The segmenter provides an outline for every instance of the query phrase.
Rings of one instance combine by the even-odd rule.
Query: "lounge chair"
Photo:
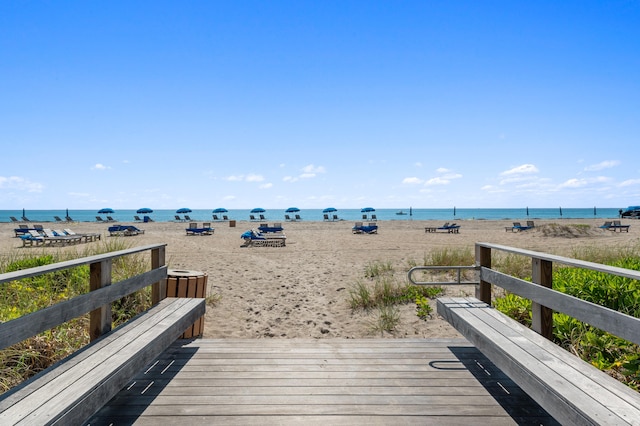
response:
[[[22,216],[22,221],[29,222],[31,221],[25,216]]]
[[[616,231],[620,231],[620,232],[624,231],[629,232],[629,229],[630,225],[622,225],[620,220],[614,220],[613,223],[609,229],[615,232]]]
[[[116,220],[111,216],[106,216],[107,220],[107,221],[112,222],[116,222]]]
[[[260,214],[260,216],[259,220],[266,220],[265,216],[262,214]]]
[[[529,221],[528,219],[527,223],[527,227],[532,228],[536,227],[535,226],[534,221]]]
[[[604,229],[609,229],[612,225],[612,221],[605,221],[605,223],[603,225],[599,226],[599,228]]]
[[[255,216],[254,215],[250,215],[250,221],[255,221],[257,220]]]
[[[284,216],[286,221],[292,221],[291,217],[288,215],[286,215]]]
[[[178,215],[174,215],[175,221],[183,222],[182,221],[184,220]]]
[[[58,222],[63,222],[63,220],[58,216],[54,216],[55,221]]]
[[[252,246],[261,247],[282,247],[286,245],[286,236],[283,234],[263,234],[257,230],[253,229],[243,233],[240,237],[244,240],[244,244],[240,247],[248,247]]]
[[[330,219],[329,220],[329,215],[327,214],[323,214],[324,221],[329,221]]]
[[[185,221],[192,221],[192,220],[189,215],[185,215],[184,217]],[[144,216],[147,217],[149,216]]]
[[[37,231],[31,230],[25,234],[20,237],[23,243],[23,247],[28,246],[37,246],[45,244],[45,237],[40,234]]]
[[[207,222],[203,223],[202,227],[198,227],[198,223],[194,222],[191,222],[188,228],[185,229],[187,235],[212,235],[214,232],[214,228],[211,227],[211,223]]]
[[[75,221],[69,216],[66,216],[65,219],[67,222],[71,222]]]
[[[281,224],[282,223],[274,223],[273,227],[268,225],[269,224],[264,223],[259,226],[258,229],[261,233],[281,233],[283,232],[283,228]]]
[[[142,220],[139,216],[135,215],[134,216],[134,221],[137,222],[142,222]],[[179,217],[177,216],[176,216],[177,218]]]
[[[19,222],[19,221],[16,217],[10,216],[10,220],[13,222]]]
[[[338,215],[334,214],[332,217],[332,218],[333,221],[337,221],[341,219],[338,218]]]
[[[133,236],[141,234],[144,234],[144,230],[138,228],[132,225],[115,225],[109,227],[108,230],[110,236]]]
[[[522,225],[521,224],[520,222],[513,222],[512,232],[518,232],[525,231],[531,229],[531,227]]]
[[[96,216],[96,221],[99,222],[105,222],[103,218],[99,216]]]
[[[302,220],[301,216],[298,214],[295,215],[295,220],[297,221]]]
[[[224,221],[228,221],[229,219],[227,215],[223,215],[223,216],[222,220]]]
[[[66,228],[63,230],[66,235],[77,236],[82,237],[85,243],[86,242],[91,242],[102,239],[101,238],[101,234],[99,233],[85,233],[79,234],[70,229]]]
[[[368,218],[369,217],[365,214],[363,214],[362,217],[363,220],[367,220]]]
[[[370,223],[364,226],[362,222],[356,222],[353,228],[352,229],[352,233],[357,234],[373,234],[377,233],[378,229],[378,226],[374,223]]]
[[[377,216],[376,214],[372,214],[371,216],[371,220],[376,221],[377,221]]]
[[[150,222],[154,222],[154,220],[150,217],[145,215],[144,217],[143,215],[143,222],[146,223]]]
[[[216,214],[213,214],[212,216],[214,221],[220,221],[220,220]]]

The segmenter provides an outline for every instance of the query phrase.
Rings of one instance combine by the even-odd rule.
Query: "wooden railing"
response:
[[[165,263],[165,252],[166,244],[154,244],[71,260],[9,273],[0,274],[0,285],[16,280],[32,277],[85,265],[90,267],[89,292],[4,323],[0,323],[0,350],[90,312],[90,337],[92,341],[112,329],[111,313],[111,303],[148,286],[152,286],[152,304],[155,305],[166,296],[167,267]],[[116,258],[151,251],[151,270],[116,283],[112,283],[112,263]]]
[[[560,292],[552,289],[553,279],[553,263],[601,272],[617,276],[640,280],[640,271],[637,271],[543,253],[500,245],[487,243],[476,243],[476,265],[480,270],[480,283],[476,287],[476,297],[486,303],[491,304],[491,287],[494,285],[532,301],[532,329],[550,340],[553,334],[552,312],[558,311],[636,344],[640,344],[640,319],[622,313]],[[492,269],[492,251],[497,251],[531,257],[532,271],[532,282],[519,279]]]

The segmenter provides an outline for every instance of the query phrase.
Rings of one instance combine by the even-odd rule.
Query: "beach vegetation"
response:
[[[416,303],[416,314],[423,320],[429,319],[432,311],[429,301],[444,292],[441,286],[418,286],[409,284],[406,280],[406,271],[402,271],[402,278],[397,277],[392,262],[373,262],[366,266],[363,279],[358,280],[349,290],[350,304],[351,310],[377,311],[377,317],[372,323],[372,330],[377,331],[393,331],[396,327],[400,320],[398,305],[405,305],[411,303]]]
[[[636,344],[632,343],[561,313],[553,313],[554,341],[572,353],[621,381],[636,390],[640,390],[640,347]],[[605,307],[636,317],[640,317],[640,281],[596,271],[572,267],[557,267],[553,273],[553,286],[556,290]],[[627,247],[616,249],[591,247],[580,249],[578,253],[582,259],[633,270],[640,270],[640,255],[635,247]],[[531,301],[507,292],[503,297],[496,298],[494,304],[498,310],[528,326],[531,324]]]
[[[89,342],[89,315],[87,314],[0,351],[0,392],[4,392],[24,380],[83,347]],[[5,322],[28,314],[85,293],[89,292],[89,265],[81,266],[5,283],[0,288],[0,321]],[[88,246],[81,252],[70,252],[58,251],[53,253],[37,252],[11,255],[0,259],[0,273],[11,272],[129,248],[127,244],[120,239],[109,239],[99,244]],[[148,287],[112,303],[112,319],[114,328],[151,306],[151,289]],[[137,275],[150,269],[150,253],[142,253],[115,258],[112,265],[112,280],[116,282]],[[217,301],[216,296],[210,296],[208,303]]]

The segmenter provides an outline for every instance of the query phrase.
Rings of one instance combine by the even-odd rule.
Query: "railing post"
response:
[[[541,335],[550,340],[553,338],[553,311],[549,308],[532,301],[532,329]],[[532,260],[532,282],[539,285],[549,288],[552,288],[552,261],[544,260],[533,257]]]
[[[167,297],[167,292],[166,290],[167,282],[166,278],[161,281],[152,284],[152,304],[155,305],[159,303],[162,300]],[[156,269],[160,267],[165,265],[165,246],[151,250],[151,265],[152,269]]]
[[[111,330],[112,323],[111,306],[112,305],[108,304],[90,312],[90,342]],[[90,264],[90,291],[93,291],[112,284],[112,259],[107,259],[102,261]]]
[[[491,268],[491,249],[477,245],[476,244],[475,253],[476,265],[482,267]],[[488,304],[491,304],[491,283],[486,282],[481,279],[479,284],[476,288],[476,298]]]

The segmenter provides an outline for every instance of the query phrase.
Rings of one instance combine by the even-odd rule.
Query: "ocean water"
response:
[[[439,220],[444,221],[483,220],[588,219],[607,219],[618,218],[620,208],[535,208],[485,209],[462,208],[454,209],[432,209],[408,208],[398,209],[377,209],[373,212],[364,213],[359,209],[339,209],[335,212],[328,214],[331,219],[335,213],[340,220],[353,221],[369,220],[374,213],[378,220]],[[295,214],[299,214],[303,220],[312,221],[323,221],[323,209],[304,209],[296,213],[285,213],[284,209],[264,209],[265,221],[274,222],[284,222],[286,214],[293,218]],[[67,214],[67,210],[27,210],[23,213],[31,222],[55,222],[54,216],[58,216],[64,220]],[[97,214],[97,210],[77,210],[69,209],[68,214],[74,221],[85,222],[96,222],[96,215],[106,219],[107,214]],[[133,222],[136,215],[142,218],[144,214],[137,214],[135,209],[130,210],[115,210],[113,214],[108,214],[119,222]],[[155,221],[175,221],[176,210],[156,210],[147,215]],[[213,221],[212,209],[197,209],[188,214],[193,221]],[[240,221],[250,221],[250,209],[231,209],[226,214],[229,219]],[[21,221],[23,214],[21,210],[0,210],[0,222],[11,222],[11,215]],[[222,218],[222,214],[218,214],[218,218]],[[184,218],[184,213],[178,215]],[[367,219],[362,218],[366,213]],[[406,214],[399,215],[400,211]],[[259,213],[254,215],[259,218]]]

